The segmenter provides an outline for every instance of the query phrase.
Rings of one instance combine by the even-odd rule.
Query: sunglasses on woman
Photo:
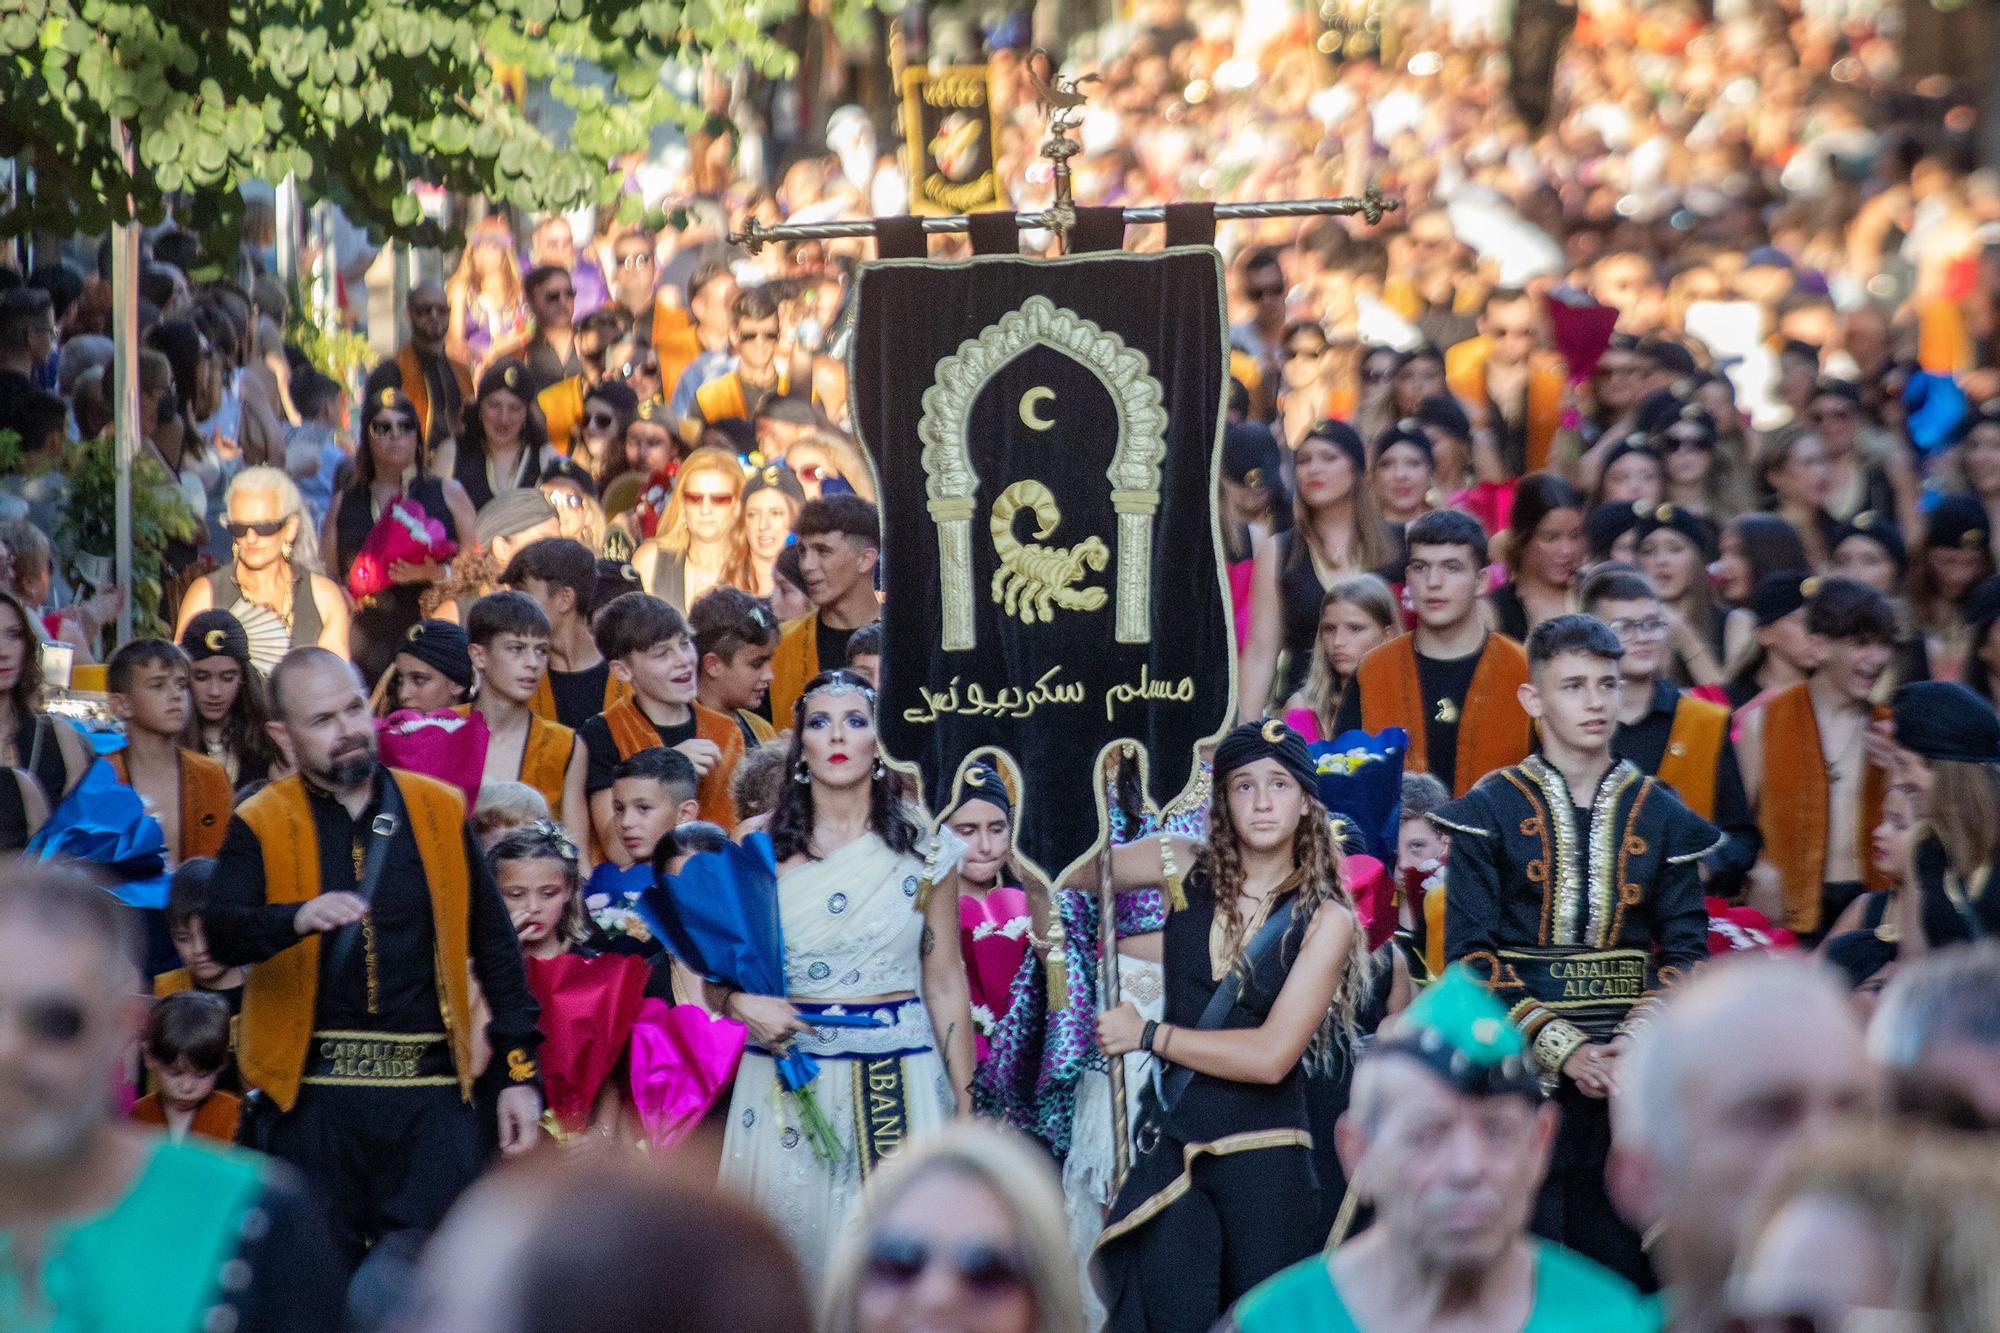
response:
[[[935,1249],[922,1240],[910,1236],[884,1235],[876,1237],[869,1246],[866,1270],[869,1280],[890,1286],[907,1287],[918,1280],[935,1264],[945,1264],[959,1285],[975,1295],[990,1297],[1015,1294],[1026,1289],[1028,1281],[1025,1258],[1019,1252],[982,1241],[969,1241],[950,1249]]]
[[[592,413],[585,417],[585,425],[587,429],[602,430],[606,431],[614,429],[617,424],[617,419],[613,414],[599,413]]]
[[[717,507],[727,507],[735,503],[735,496],[730,493],[709,493],[683,492],[683,502],[690,507],[698,508]]]
[[[414,433],[417,428],[417,423],[413,418],[400,416],[382,416],[374,419],[370,425],[370,434],[378,438],[387,438],[399,433]]]
[[[636,375],[659,376],[659,363],[656,358],[640,362],[627,361],[619,367],[619,378],[628,379]]]
[[[252,534],[265,538],[276,536],[290,520],[290,515],[276,520],[261,522],[243,522],[228,520],[225,524],[227,531],[235,538],[241,539]]]

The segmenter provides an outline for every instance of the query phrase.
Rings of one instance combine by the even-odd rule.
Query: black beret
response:
[[[1695,546],[1705,562],[1714,558],[1717,544],[1717,529],[1709,519],[1683,507],[1666,503],[1644,509],[1640,514],[1637,526],[1638,538],[1641,542],[1654,533],[1663,530],[1674,530]]]
[[[1415,418],[1404,418],[1384,430],[1377,438],[1374,445],[1374,457],[1379,460],[1386,450],[1400,444],[1406,444],[1419,450],[1430,465],[1435,467],[1435,453],[1433,443],[1422,428],[1422,422]]]
[[[1223,475],[1234,484],[1257,488],[1281,489],[1282,456],[1277,442],[1269,429],[1261,423],[1247,421],[1230,425],[1225,429],[1222,452]]]
[[[1896,743],[1925,759],[1975,763],[2000,762],[2000,718],[1989,703],[1967,687],[1954,682],[1924,681],[1902,685],[1891,699]]]
[[[1963,493],[1951,493],[1940,497],[1928,515],[1924,540],[1927,547],[1946,547],[1976,551],[1984,548],[1991,542],[1991,523],[1986,509],[1977,497]]]
[[[1598,504],[1590,511],[1585,524],[1586,539],[1592,556],[1600,559],[1608,558],[1612,548],[1619,539],[1639,525],[1643,506],[1622,502]]]
[[[235,660],[247,670],[251,663],[247,633],[239,620],[229,610],[211,609],[198,614],[189,621],[180,638],[180,646],[191,662],[217,656],[226,656]]]
[[[1899,576],[1907,571],[1908,553],[1903,536],[1895,522],[1887,516],[1871,511],[1861,511],[1838,530],[1831,545],[1833,551],[1849,539],[1858,537],[1875,543],[1887,553],[1897,568]]]
[[[1808,575],[1799,571],[1779,571],[1765,575],[1756,585],[1748,604],[1759,628],[1767,626],[1802,608],[1809,597],[1804,585],[1811,580]]]
[[[1420,401],[1414,417],[1420,425],[1434,427],[1459,440],[1470,440],[1473,426],[1464,410],[1454,398],[1444,395],[1435,395]]]
[[[1898,950],[1897,941],[1882,939],[1874,929],[1856,929],[1842,932],[1831,937],[1824,943],[1823,950],[1826,960],[1842,972],[1850,988],[1856,988],[1896,961]]]

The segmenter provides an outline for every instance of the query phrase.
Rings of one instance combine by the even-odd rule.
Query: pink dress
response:
[[[1001,884],[979,898],[966,891],[960,897],[961,949],[967,971],[974,1024],[976,1057],[983,1062],[990,1052],[989,1034],[1008,1011],[1011,986],[1029,947],[1030,910],[1023,890]]]

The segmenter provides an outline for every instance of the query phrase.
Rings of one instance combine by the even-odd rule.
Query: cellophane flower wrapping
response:
[[[447,535],[444,525],[409,497],[399,497],[384,510],[366,537],[350,569],[347,582],[349,593],[359,600],[382,593],[391,586],[390,568],[397,563],[421,564],[433,560],[442,563],[457,554],[458,544]]]
[[[126,905],[143,908],[164,908],[169,883],[163,828],[136,790],[118,781],[110,763],[96,758],[77,787],[57,805],[47,821],[27,845],[26,854],[40,860],[65,859],[97,865],[111,871],[118,882],[110,888]]]
[[[454,785],[465,794],[469,809],[477,804],[490,736],[484,717],[476,711],[463,715],[450,708],[428,713],[401,709],[376,722],[380,758],[385,765],[420,773]]]
[[[775,857],[768,837],[760,831],[739,842],[689,857],[679,872],[643,890],[636,908],[658,939],[684,964],[711,982],[728,985],[747,994],[785,998],[787,992]],[[772,1053],[781,1085],[796,1102],[805,1136],[816,1156],[831,1163],[840,1154],[840,1142],[809,1087],[819,1069],[812,1057],[795,1049]]]

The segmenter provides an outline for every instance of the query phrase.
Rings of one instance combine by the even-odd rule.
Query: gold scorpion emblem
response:
[[[991,596],[1010,615],[1017,615],[1026,624],[1053,621],[1053,608],[1093,612],[1106,604],[1108,594],[1103,588],[1077,588],[1087,570],[1102,572],[1109,563],[1109,548],[1095,535],[1066,549],[1019,542],[1013,529],[1016,516],[1024,510],[1032,514],[1037,525],[1034,535],[1038,541],[1050,537],[1061,523],[1061,513],[1053,495],[1043,483],[1030,479],[1011,484],[993,503],[989,530],[1001,564],[992,581]]]

